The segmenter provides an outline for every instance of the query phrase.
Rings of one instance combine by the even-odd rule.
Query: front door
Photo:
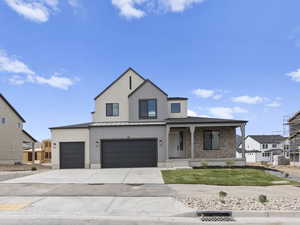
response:
[[[185,157],[184,144],[184,132],[182,131],[178,131],[180,132],[171,132],[170,135],[169,139],[170,143],[169,150],[170,154],[170,158],[183,158]]]

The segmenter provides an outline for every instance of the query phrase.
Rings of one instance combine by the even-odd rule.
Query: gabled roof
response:
[[[202,123],[247,123],[248,121],[241,120],[237,120],[221,119],[215,118],[197,117],[187,117],[185,118],[169,118],[165,121],[169,124],[185,124]]]
[[[161,92],[165,95],[168,96],[168,94],[161,89],[152,82],[151,80],[147,79],[143,82],[143,83],[138,86],[135,90],[128,95],[129,98],[131,96],[136,92],[142,87],[146,84],[149,83],[152,85]]]
[[[99,97],[105,92],[114,84],[124,76],[127,72],[132,71],[136,74],[142,79],[144,80],[146,79],[142,76],[132,68],[130,67],[124,72],[115,80],[108,86],[99,94],[93,99],[95,100]]]
[[[32,140],[34,141],[32,142],[39,142],[34,138],[29,134],[29,133],[24,130],[22,130],[24,134]]]
[[[8,101],[0,92],[0,98],[4,99],[3,100],[15,113],[22,121],[23,122],[25,123],[26,121],[25,120],[16,110]]]
[[[270,144],[274,143],[278,144],[285,140],[286,138],[280,135],[250,135],[247,137],[250,137],[257,141],[258,142],[262,144]]]
[[[290,122],[294,119],[299,115],[300,115],[300,110],[298,111],[287,121]]]

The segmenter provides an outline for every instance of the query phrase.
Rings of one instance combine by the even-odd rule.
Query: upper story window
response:
[[[284,150],[289,150],[289,145],[284,145]]]
[[[142,99],[144,100],[139,100],[139,118],[142,119],[156,119],[157,117],[157,100],[155,99]]]
[[[220,132],[218,131],[204,131],[204,150],[216,150],[220,149]]]
[[[109,117],[115,117],[119,116],[119,104],[117,103],[107,103],[106,106],[106,116]]]
[[[17,126],[19,129],[22,129],[22,123],[18,123]]]
[[[129,89],[132,90],[132,77],[130,75],[129,80]]]
[[[272,148],[276,148],[277,146],[277,144],[272,144]]]
[[[262,148],[264,149],[268,149],[268,144],[262,144]]]
[[[1,124],[5,124],[6,122],[6,118],[4,116],[1,120]]]
[[[179,103],[171,103],[171,113],[180,113],[181,111],[181,104]]]

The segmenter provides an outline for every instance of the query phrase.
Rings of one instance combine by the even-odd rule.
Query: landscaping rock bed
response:
[[[263,203],[259,202],[258,198],[249,197],[245,198],[227,197],[223,199],[213,198],[203,198],[187,197],[183,199],[179,199],[185,206],[198,210],[230,210],[239,211],[243,210],[248,211],[273,211],[271,210],[278,211],[300,211],[300,197],[290,198],[292,197],[272,198],[268,199],[267,202]]]

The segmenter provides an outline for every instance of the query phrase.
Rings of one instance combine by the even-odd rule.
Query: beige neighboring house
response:
[[[40,163],[38,164],[46,163],[50,163],[51,161],[51,140],[43,140],[41,143],[39,142],[35,144],[35,163]],[[32,146],[28,146],[24,148],[23,157],[23,163],[29,164],[32,163],[33,157],[32,150]]]
[[[92,122],[51,128],[52,142],[52,167],[64,169],[69,168],[113,168],[136,167],[166,167],[199,166],[204,162],[210,165],[226,165],[226,162],[233,162],[237,165],[245,165],[245,159],[236,159],[235,155],[236,145],[236,129],[241,129],[242,141],[245,137],[245,128],[247,121],[197,117],[189,117],[187,113],[188,109],[188,99],[184,97],[171,97],[150,80],[143,77],[130,67],[99,94],[95,98],[95,110],[92,114]],[[244,150],[244,140],[242,147]]]
[[[23,129],[23,125],[26,121],[24,119],[0,92],[0,164],[13,164],[22,162],[22,156],[25,142],[36,142],[34,138],[33,138]]]

